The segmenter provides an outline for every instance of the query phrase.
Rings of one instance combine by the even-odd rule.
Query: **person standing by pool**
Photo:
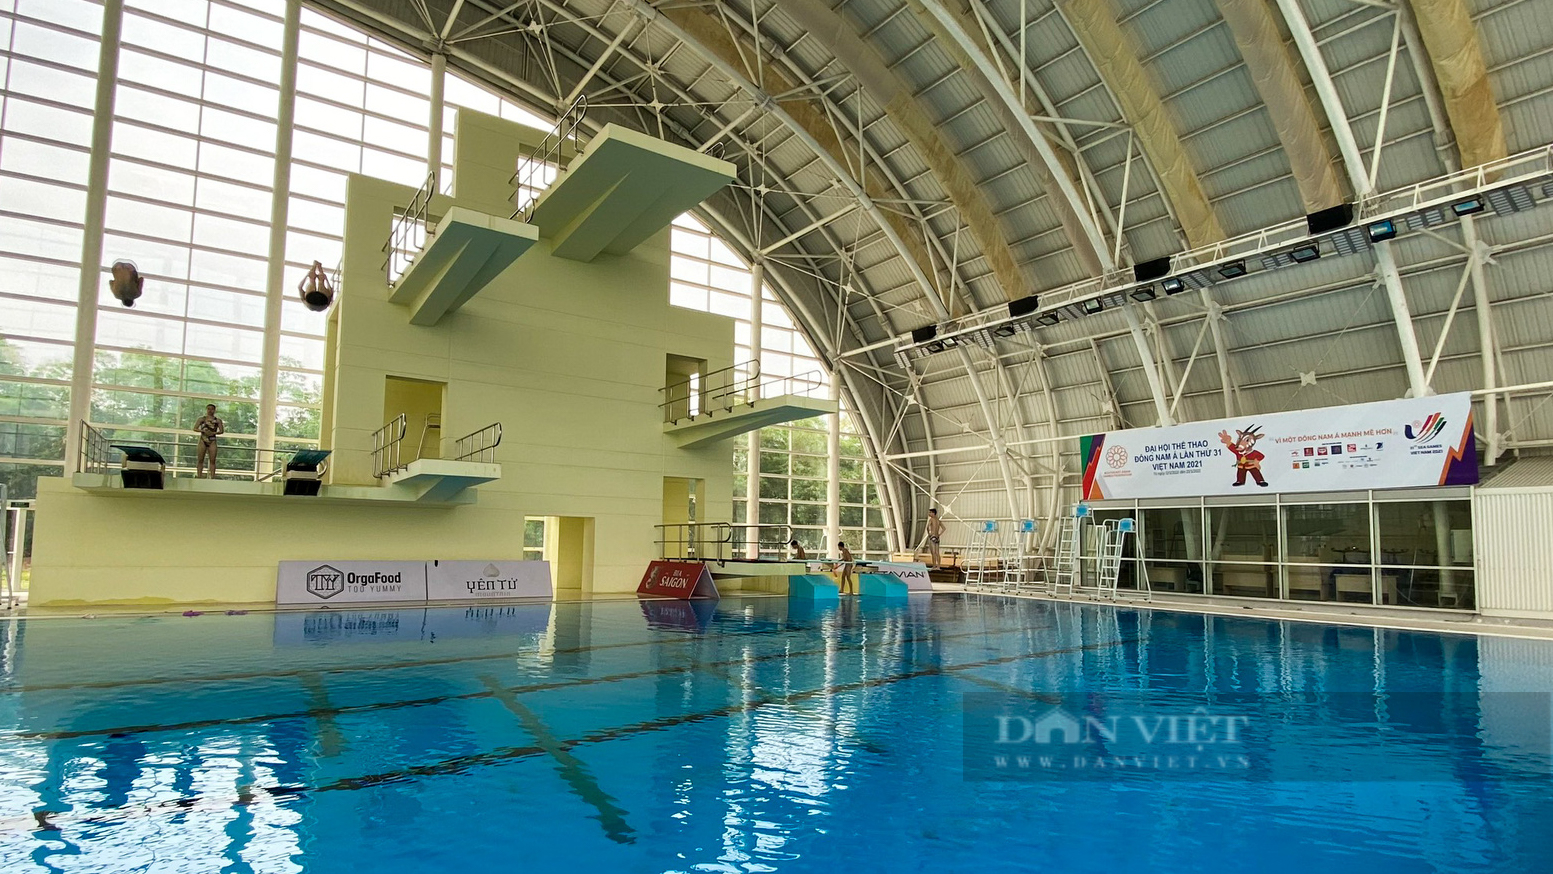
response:
[[[942,564],[940,547],[944,526],[936,508],[929,508],[926,529],[929,553],[932,567],[937,568]]]
[[[207,458],[209,463],[209,472],[208,477],[213,479],[216,468],[217,438],[224,433],[224,423],[216,414],[216,405],[207,404],[205,415],[195,422],[195,429],[198,434],[196,478],[199,478],[204,470]]]
[[[837,546],[841,561],[836,566],[839,576],[839,589],[841,594],[856,594],[856,591],[848,591],[855,586],[853,578],[854,560],[853,555],[844,542],[838,542]]]

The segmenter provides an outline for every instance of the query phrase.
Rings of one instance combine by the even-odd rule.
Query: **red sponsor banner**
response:
[[[715,586],[705,565],[699,562],[676,562],[659,560],[651,563],[637,590],[638,595],[651,595],[681,599],[689,599],[695,597],[717,597]]]

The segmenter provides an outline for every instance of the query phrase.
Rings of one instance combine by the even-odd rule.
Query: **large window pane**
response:
[[[1295,600],[1367,602],[1372,601],[1369,505],[1365,504],[1324,504],[1285,507],[1286,544],[1285,553],[1288,563],[1288,598]]]
[[[1388,579],[1394,580],[1397,604],[1404,606],[1455,607],[1474,607],[1472,525],[1470,500],[1419,502],[1382,502],[1375,505],[1381,563],[1386,566],[1381,572],[1384,595]]]
[[[1273,563],[1278,559],[1277,510],[1271,506],[1208,507],[1208,555],[1211,561],[1211,594],[1257,597],[1278,597],[1277,568]]]

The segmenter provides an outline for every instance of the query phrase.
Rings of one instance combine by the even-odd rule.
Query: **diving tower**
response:
[[[538,241],[539,233],[535,226],[453,205],[433,226],[424,212],[417,220],[414,214],[424,195],[418,193],[411,209],[397,219],[386,266],[391,281],[389,302],[409,306],[411,325],[431,326],[469,301]],[[417,221],[425,225],[425,245],[412,257],[403,257],[395,246],[395,237],[412,232]],[[394,267],[396,255],[406,262],[396,278]],[[433,176],[427,185],[436,184]]]
[[[552,244],[555,256],[588,263],[601,254],[623,255],[672,222],[674,218],[699,204],[735,179],[734,164],[613,124],[606,125],[527,208],[528,218]]]
[[[663,388],[664,431],[682,449],[699,448],[765,427],[838,412],[838,402],[822,395],[828,392],[821,373],[813,371],[801,375],[761,380],[759,362],[751,361],[703,375],[698,374]]]

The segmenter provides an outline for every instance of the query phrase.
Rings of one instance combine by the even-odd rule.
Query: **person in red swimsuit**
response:
[[[1255,424],[1244,430],[1237,430],[1235,438],[1231,438],[1227,431],[1221,431],[1218,436],[1236,459],[1237,478],[1234,486],[1244,486],[1248,473],[1262,488],[1268,485],[1261,471],[1261,464],[1266,455],[1254,449],[1256,443],[1263,435]]]

